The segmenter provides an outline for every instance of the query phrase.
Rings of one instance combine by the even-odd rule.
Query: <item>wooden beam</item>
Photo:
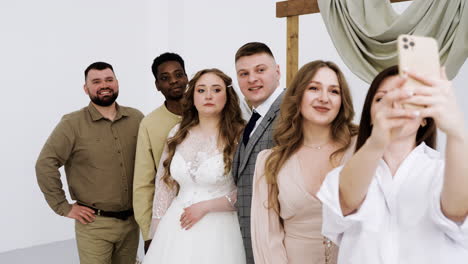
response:
[[[409,1],[413,1],[411,0],[390,0],[391,3],[404,2]]]
[[[287,18],[287,56],[286,81],[288,88],[293,78],[298,70],[298,62],[299,40],[298,42],[299,36],[299,16],[291,16]]]
[[[291,0],[287,1],[276,2],[276,17],[280,18],[282,17],[286,17],[299,15],[319,13],[320,12],[317,0]],[[412,0],[390,0],[391,3],[410,1]]]
[[[280,18],[283,17],[295,16],[299,15],[316,13],[320,12],[319,9],[318,5],[317,0],[290,0],[288,1],[277,2],[276,5],[276,17]]]

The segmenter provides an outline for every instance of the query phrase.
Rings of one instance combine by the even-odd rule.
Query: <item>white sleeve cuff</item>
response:
[[[366,218],[368,207],[366,200],[363,203],[359,209],[355,213],[345,216],[343,214],[340,203],[339,190],[339,185],[340,173],[343,167],[338,167],[330,172],[326,177],[317,195],[317,196],[321,201],[323,205],[322,213],[323,212],[322,234],[332,240],[335,244],[340,245],[342,234],[354,224],[361,222]]]
[[[462,223],[458,223],[446,217],[442,211],[441,204],[441,188],[437,191],[436,191],[432,198],[431,212],[431,216],[436,225],[449,237],[466,249],[468,250],[468,221],[466,217]]]

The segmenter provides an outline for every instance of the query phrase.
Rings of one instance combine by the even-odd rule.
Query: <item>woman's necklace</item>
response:
[[[307,145],[303,143],[303,147],[304,146],[308,148],[319,150],[320,150],[328,144],[329,143],[328,141],[322,144],[316,145]]]

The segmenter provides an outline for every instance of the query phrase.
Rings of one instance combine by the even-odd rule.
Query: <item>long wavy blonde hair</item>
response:
[[[329,159],[333,167],[339,164],[341,155],[347,150],[351,143],[351,138],[357,134],[358,128],[352,122],[355,114],[349,87],[343,74],[337,65],[332,62],[317,60],[304,65],[295,76],[291,84],[286,91],[280,109],[280,117],[276,124],[273,136],[276,145],[267,159],[265,165],[265,175],[269,190],[268,199],[268,209],[274,209],[279,215],[280,209],[278,199],[279,191],[277,177],[280,170],[285,163],[300,147],[303,143],[303,118],[300,109],[303,96],[308,85],[319,69],[325,67],[331,69],[336,73],[341,91],[341,104],[340,109],[336,117],[331,124],[331,139],[339,144],[340,148],[331,154]]]
[[[218,69],[214,68],[212,69],[205,69],[197,72],[189,82],[187,91],[184,95],[182,103],[183,111],[182,118],[179,129],[173,137],[168,139],[167,143],[168,151],[168,157],[163,163],[165,173],[162,179],[169,188],[174,188],[178,191],[179,187],[178,183],[171,177],[170,167],[177,145],[183,142],[191,128],[199,124],[199,119],[198,112],[194,104],[194,93],[196,84],[203,75],[209,73],[213,73],[222,79],[226,87],[226,103],[221,113],[218,141],[224,146],[223,150],[224,172],[227,176],[231,169],[233,156],[235,152],[236,146],[242,130],[246,122],[242,118],[239,103],[239,99],[232,86],[232,79]]]

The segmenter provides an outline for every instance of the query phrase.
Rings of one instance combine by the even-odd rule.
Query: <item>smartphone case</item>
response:
[[[400,35],[397,40],[397,45],[399,64],[399,69],[400,75],[403,75],[403,69],[405,69],[413,71],[424,76],[435,76],[440,77],[440,68],[438,44],[434,38],[410,35]],[[410,78],[409,78],[404,86],[409,88],[424,85],[419,82]],[[410,105],[413,107],[424,107],[422,106]]]

